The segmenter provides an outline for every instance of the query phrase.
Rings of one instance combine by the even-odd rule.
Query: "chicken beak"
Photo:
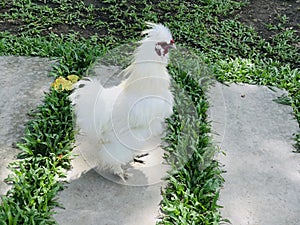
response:
[[[175,41],[173,39],[170,41],[170,45],[169,43],[170,48],[176,49]]]

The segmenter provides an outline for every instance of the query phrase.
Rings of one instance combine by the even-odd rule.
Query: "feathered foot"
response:
[[[126,172],[126,170],[122,169],[121,166],[117,166],[113,168],[113,173],[122,179],[123,182],[126,183],[126,180],[133,175],[131,174]]]

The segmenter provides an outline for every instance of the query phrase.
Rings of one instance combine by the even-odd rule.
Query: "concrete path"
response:
[[[66,209],[56,209],[57,215],[53,216],[59,224],[64,225],[84,224],[89,225],[154,225],[159,215],[159,204],[161,200],[160,193],[161,184],[142,186],[129,186],[110,181],[94,171],[90,171],[68,185],[66,189],[59,194],[59,200]]]
[[[272,101],[285,92],[279,90],[275,92],[265,87],[232,84],[227,86],[216,83],[210,90],[210,116],[213,122],[212,127],[215,132],[214,139],[226,155],[219,155],[219,160],[224,165],[225,175],[224,173],[225,182],[224,189],[221,190],[219,204],[225,207],[221,211],[224,218],[228,218],[234,225],[300,225],[300,154],[293,153],[293,133],[298,132],[298,125],[292,114],[292,108]]]
[[[0,195],[5,194],[10,187],[2,181],[6,178],[10,171],[7,169],[7,165],[14,160],[18,152],[17,148],[13,148],[13,144],[18,141],[23,135],[25,124],[28,118],[27,114],[32,110],[36,109],[36,107],[41,101],[43,94],[43,92],[49,90],[50,85],[54,78],[49,77],[48,75],[54,62],[48,59],[40,58],[16,57],[10,56],[12,57],[0,57]]]

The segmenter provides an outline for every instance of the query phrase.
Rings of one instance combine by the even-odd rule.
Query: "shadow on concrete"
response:
[[[56,209],[57,214],[54,217],[59,224],[66,225],[76,224],[97,225],[131,225],[140,224],[147,225],[154,224],[159,214],[159,204],[161,200],[160,190],[162,184],[158,183],[153,185],[145,186],[131,186],[119,184],[106,179],[94,171],[91,170],[66,186],[66,190],[59,193],[59,202],[63,204],[64,209]]]

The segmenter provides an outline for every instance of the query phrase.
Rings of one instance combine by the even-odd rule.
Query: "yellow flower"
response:
[[[70,75],[66,77],[68,78],[67,79],[61,76],[56,79],[52,84],[51,86],[56,90],[59,91],[68,90],[72,90],[73,88],[73,84],[77,82],[79,78],[78,76],[74,75]]]
[[[72,84],[76,83],[79,79],[80,78],[76,75],[69,75],[68,74],[67,79],[72,82]]]

